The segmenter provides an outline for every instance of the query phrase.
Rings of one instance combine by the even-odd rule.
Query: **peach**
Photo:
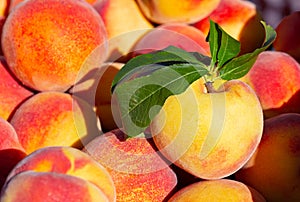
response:
[[[4,119],[0,118],[0,160],[1,164],[0,169],[0,190],[4,183],[6,178],[13,167],[21,160],[26,156],[26,154],[23,148],[19,142],[18,137],[15,130],[9,122],[8,122]]]
[[[0,88],[0,117],[1,117],[7,120],[9,119],[17,107],[24,101],[28,98],[33,95],[33,94],[34,93],[27,89],[15,79],[14,75],[10,72],[5,60],[4,56],[0,56],[0,81],[1,79]]]
[[[81,151],[71,147],[57,146],[55,147],[47,147],[39,149],[29,155],[19,162],[12,170],[6,180],[8,184],[17,176],[27,171],[32,171],[35,173],[54,173],[63,175],[76,177],[85,181],[87,181],[93,184],[101,190],[107,198],[106,202],[107,201],[115,201],[115,188],[111,177],[107,170],[101,165],[95,161],[92,157]],[[51,186],[57,186],[61,187],[59,182],[57,183],[50,183]],[[29,174],[28,178],[35,177]],[[45,177],[47,180],[51,180],[49,178]],[[31,190],[31,192],[36,192],[35,190]]]
[[[217,23],[230,35],[241,43],[241,53],[251,52],[261,45],[264,39],[264,32],[262,24],[260,22],[262,19],[257,9],[255,4],[249,1],[239,0],[222,0],[218,6],[210,15],[194,24],[195,27],[201,30],[204,34],[208,34],[209,30],[209,19],[210,19]]]
[[[117,201],[128,202],[134,201],[139,202],[149,201],[158,202],[163,201],[176,185],[177,181],[175,173],[171,170],[169,166],[159,155],[154,149],[147,139],[142,137],[132,138],[126,139],[127,137],[119,128],[96,138],[85,146],[84,151],[91,155],[94,159],[105,167],[111,175],[116,188],[117,197]]]
[[[34,0],[22,2],[19,6],[12,10],[6,20],[3,28],[2,39],[2,50],[9,66],[17,78],[21,80],[23,84],[38,91],[66,91],[75,83],[88,72],[104,61],[106,57],[107,45],[107,39],[105,27],[101,18],[92,6],[81,0],[48,0],[46,1]]]
[[[287,54],[283,52],[277,51],[265,51],[260,54],[248,74],[244,76],[241,80],[249,84],[253,88],[260,100],[264,113],[265,118],[271,117],[282,113],[293,112],[300,112],[299,104],[300,102],[300,65],[294,58]]]
[[[184,0],[180,1],[172,0],[137,0],[138,5],[146,17],[150,20],[156,23],[161,24],[173,22],[189,23],[193,23],[202,19],[208,16],[213,10],[217,8],[221,0]]]
[[[108,60],[114,62],[118,60],[124,56],[130,53],[133,46],[139,38],[153,28],[153,25],[144,17],[135,1],[129,0],[105,0],[93,5],[98,12],[102,18],[106,29],[109,41],[109,45]]]
[[[260,192],[265,197],[267,201],[300,201],[300,178],[299,174],[300,166],[300,114],[292,113],[285,113],[265,120],[264,127],[263,137],[259,146],[255,153],[244,167],[235,174],[235,178],[240,181],[251,186]]]
[[[41,92],[33,96],[25,102],[18,108],[10,121],[17,133],[20,143],[28,154],[36,150],[36,149],[48,146],[72,146],[77,148],[81,148],[83,144],[84,144],[99,134],[99,130],[97,127],[97,120],[96,115],[91,106],[81,99],[66,93],[58,92]]]
[[[20,202],[18,201],[27,202],[31,201],[40,202],[65,201],[73,201],[96,202],[106,202],[110,200],[106,197],[100,189],[93,184],[85,180],[75,177],[62,174],[49,172],[41,173],[36,172],[32,171],[27,171],[19,174],[12,178],[6,185],[3,189],[1,199],[2,202]]]
[[[202,78],[191,84],[184,93],[168,97],[158,115],[156,115],[151,124],[150,128],[155,144],[163,155],[170,161],[184,170],[202,179],[219,179],[231,175],[243,166],[255,151],[261,139],[263,126],[263,115],[260,103],[254,91],[246,83],[236,80],[228,81],[215,92],[209,92],[204,88]]]
[[[300,11],[296,11],[287,16],[282,19],[276,28],[277,36],[273,44],[274,49],[278,51],[286,52],[287,53],[293,57],[299,62],[300,62],[300,40],[297,33],[299,33],[300,31]]]
[[[200,202],[215,201],[224,201],[239,202],[243,201],[252,202],[264,202],[266,201],[260,193],[254,189],[240,182],[234,180],[224,179],[219,180],[201,181],[190,185],[185,187],[177,192],[172,196],[168,202],[194,201]]]
[[[172,45],[190,52],[198,52],[204,55],[210,55],[210,48],[208,42],[206,42],[206,36],[201,31],[190,25],[181,23],[166,23],[156,27],[152,30],[145,34],[136,44],[133,49],[136,54],[142,54],[166,48],[168,46]]]

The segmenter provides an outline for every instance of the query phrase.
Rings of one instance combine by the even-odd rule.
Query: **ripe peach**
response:
[[[260,192],[265,197],[267,201],[300,201],[300,178],[299,174],[300,166],[300,114],[292,113],[285,113],[265,120],[263,136],[258,148],[254,154],[245,166],[235,174],[235,178],[240,181],[251,186]]]
[[[140,137],[127,139],[125,140],[126,136],[119,128],[110,132],[104,134],[96,138],[85,146],[84,151],[93,157],[98,162],[104,166],[112,176],[116,189],[117,197],[117,201],[128,202],[134,201],[139,202],[150,201],[157,202],[161,202],[172,190],[175,187],[177,180],[175,173],[170,169],[168,165],[159,155],[145,138]]]
[[[2,202],[27,202],[31,201],[40,202],[65,201],[73,201],[96,202],[106,202],[110,200],[106,197],[100,189],[90,182],[77,177],[51,172],[44,172],[40,173],[32,171],[27,171],[19,174],[14,177],[7,183],[3,189],[1,199]]]
[[[261,105],[254,91],[247,85],[243,82],[236,80],[229,81],[224,83],[217,92],[207,92],[202,85],[202,80],[200,79],[193,83],[184,93],[168,97],[159,113],[153,120],[150,127],[155,144],[163,155],[170,161],[179,167],[196,176],[205,179],[219,179],[231,175],[243,166],[255,151],[261,139],[263,126],[263,117]]]
[[[36,0],[24,1],[24,2],[10,13],[5,22],[2,35],[2,50],[9,66],[18,79],[31,88],[40,91],[65,91],[77,82],[84,74],[103,62],[106,56],[106,52],[107,48],[106,43],[106,32],[103,22],[101,18],[92,6],[81,0],[50,0],[44,1]],[[87,64],[86,60],[90,61]]]
[[[129,0],[105,0],[93,5],[98,12],[102,18],[106,28],[109,41],[108,40],[109,46],[108,60],[114,62],[118,60],[125,55],[129,54],[132,48],[136,41],[148,31],[153,28],[153,25],[144,17],[135,1]]]
[[[266,201],[260,193],[254,189],[240,182],[234,180],[224,179],[219,180],[201,181],[190,185],[180,190],[174,194],[168,202],[194,201],[200,202],[215,201],[224,201],[239,202],[243,201],[252,202],[264,202]]]
[[[192,0],[184,0],[180,1],[174,0],[136,0],[140,8],[146,17],[150,20],[156,23],[161,24],[173,22],[192,23],[196,22],[203,18],[207,17],[213,10],[217,8],[221,0],[196,0],[198,1]]]
[[[294,58],[287,54],[283,52],[277,51],[267,51],[260,53],[257,59],[253,66],[246,76],[240,79],[249,84],[253,88],[260,100],[262,107],[264,111],[265,118],[271,117],[282,113],[293,112],[300,112],[299,104],[300,102],[300,66]]]
[[[85,181],[87,181],[93,184],[101,190],[107,198],[107,201],[115,201],[115,188],[112,179],[110,175],[104,167],[98,163],[90,156],[83,152],[77,149],[70,147],[66,147],[58,146],[56,147],[47,147],[39,149],[29,155],[19,162],[12,170],[6,180],[6,183],[8,183],[18,175],[27,171],[34,171],[34,173],[53,173],[76,177]],[[60,186],[60,182],[54,184],[50,183],[49,187],[50,186]],[[31,190],[31,192],[36,192],[35,190]]]
[[[297,33],[299,33],[300,31],[300,11],[296,11],[282,19],[276,28],[277,36],[273,44],[275,50],[285,52],[292,56],[293,57],[299,62],[300,62],[300,40]]]
[[[26,156],[26,154],[23,148],[19,142],[18,137],[15,130],[10,123],[5,120],[1,118],[0,119],[0,190],[4,183],[6,178],[13,167],[22,159]]]
[[[222,0],[218,6],[210,15],[194,24],[195,27],[201,30],[204,34],[208,34],[209,30],[209,19],[210,19],[219,24],[224,30],[241,43],[241,53],[251,52],[255,49],[261,45],[264,39],[264,32],[262,24],[260,22],[262,19],[259,13],[256,8],[255,4],[249,1],[239,0]]]
[[[33,96],[25,102],[18,108],[10,121],[17,133],[21,144],[28,154],[36,150],[36,149],[48,146],[72,146],[77,148],[81,148],[83,144],[99,134],[99,130],[97,127],[97,121],[96,116],[89,104],[78,98],[69,94],[60,92],[41,92]]]
[[[172,45],[190,52],[198,52],[205,55],[210,55],[210,48],[208,42],[206,42],[206,36],[201,31],[190,25],[181,23],[166,23],[156,27],[144,35],[136,44],[132,50],[137,54],[142,54],[166,48],[168,46]]]
[[[0,88],[0,117],[4,118],[4,119],[8,120],[13,113],[16,108],[24,101],[32,95],[33,95],[33,92],[29,91],[18,82],[9,70],[4,57],[0,55],[0,81],[1,79]]]

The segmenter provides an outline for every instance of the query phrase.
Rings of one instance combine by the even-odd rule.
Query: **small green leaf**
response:
[[[221,34],[219,29],[218,28],[217,24],[210,20],[210,28],[208,36],[208,40],[210,48],[211,56],[213,65],[214,64],[216,64],[218,60],[218,58],[217,57],[220,46]]]
[[[276,37],[276,33],[274,29],[270,26],[265,23],[266,22],[261,22],[263,25],[265,29],[265,39],[263,44],[262,47],[256,49],[254,52],[245,54],[235,58],[230,61],[223,66],[220,71],[220,77],[225,80],[229,80],[236,79],[240,78],[247,74],[255,62],[259,54],[267,49],[274,41]]]
[[[116,96],[117,104],[118,104],[122,122],[122,126],[126,133],[127,134],[132,137],[137,135],[144,131],[149,125],[154,116],[159,112],[165,101],[168,97],[175,94],[179,94],[185,91],[190,84],[209,72],[206,69],[204,64],[199,64],[179,63],[181,64],[176,64],[164,66],[156,64],[147,67],[157,69],[152,74],[124,82],[116,86],[113,96]]]
[[[158,63],[162,63],[166,62],[173,63],[200,63],[193,55],[179,48],[173,46],[169,46],[169,47],[159,51],[138,56],[137,56],[126,63],[121,69],[115,77],[112,84],[112,89],[122,80],[128,76],[136,72],[138,68],[142,68],[145,66]]]
[[[235,39],[228,34],[217,24],[211,20],[210,21],[210,29],[208,37],[210,48],[212,60],[212,63],[216,65],[220,68],[227,62],[238,55],[240,51],[240,42]]]

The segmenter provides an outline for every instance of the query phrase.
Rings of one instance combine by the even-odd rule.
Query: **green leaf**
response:
[[[225,80],[229,80],[236,79],[240,78],[247,74],[255,62],[259,54],[267,49],[274,41],[276,37],[276,33],[274,29],[270,26],[265,23],[266,22],[260,22],[263,24],[265,31],[265,39],[263,44],[262,47],[256,49],[254,52],[245,54],[235,58],[230,61],[223,66],[219,73],[221,78]]]
[[[240,42],[235,39],[228,34],[217,24],[211,20],[210,21],[210,29],[208,37],[210,48],[212,60],[212,63],[216,65],[220,68],[227,62],[238,55],[240,51]]]
[[[136,136],[145,130],[149,125],[154,116],[159,112],[165,101],[170,96],[184,92],[191,83],[208,73],[204,64],[200,63],[199,64],[179,63],[181,64],[176,64],[164,66],[158,64],[154,64],[148,68],[157,70],[152,73],[152,74],[124,82],[116,86],[113,96],[116,96],[117,105],[119,106],[118,110],[120,111],[122,123],[122,127],[129,136]]]
[[[169,47],[159,51],[138,56],[137,56],[129,61],[123,66],[115,77],[112,84],[112,91],[118,83],[130,75],[136,72],[139,68],[143,68],[145,66],[158,63],[195,63],[199,64],[201,62],[191,54],[179,48],[173,46],[169,46]]]

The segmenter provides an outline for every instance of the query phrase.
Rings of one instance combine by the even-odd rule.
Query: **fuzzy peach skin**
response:
[[[9,67],[7,66],[5,58],[2,56],[0,56],[0,82],[1,80],[0,87],[0,117],[7,120],[9,119],[17,107],[28,98],[33,95],[33,94],[34,93],[27,89],[18,81],[16,79],[9,70]]]
[[[48,172],[40,173],[32,171],[27,171],[19,174],[12,178],[5,186],[2,191],[1,202],[29,202],[33,201],[38,202],[68,201],[96,202],[108,202],[108,199],[103,193],[100,189],[90,182],[76,177],[62,174],[58,173],[54,173]]]
[[[14,166],[21,160],[26,156],[26,154],[23,148],[19,142],[18,137],[15,130],[9,122],[2,118],[0,118],[0,191],[9,173]]]
[[[300,62],[300,40],[297,33],[299,33],[300,31],[300,11],[296,11],[282,19],[276,28],[277,36],[273,44],[274,49],[278,51],[286,52],[287,53],[293,57],[299,62]]]
[[[104,24],[107,31],[109,48],[108,57],[107,61],[118,61],[122,57],[130,53],[132,48],[136,42],[142,36],[154,27],[144,16],[141,12],[136,2],[132,0],[103,0],[93,6],[103,19]]]
[[[265,51],[260,54],[248,74],[244,76],[241,80],[249,84],[253,88],[260,100],[264,113],[265,119],[282,113],[293,112],[300,112],[300,106],[299,108],[300,98],[300,65],[294,58],[287,54],[283,52],[277,51]]]
[[[33,96],[25,102],[17,109],[10,122],[16,130],[20,143],[28,154],[40,148],[48,146],[72,146],[81,149],[84,144],[92,139],[100,133],[97,127],[97,117],[91,106],[81,99],[66,93],[56,92],[41,92]]]
[[[300,114],[294,113],[285,113],[265,120],[263,138],[258,148],[255,153],[244,167],[235,174],[236,179],[251,186],[263,194],[267,201],[300,201],[300,177],[299,173],[300,167]]]
[[[150,144],[147,139],[143,137],[126,139],[126,135],[119,129],[115,129],[96,138],[85,146],[84,151],[93,157],[98,162],[104,166],[112,176],[116,189],[117,197],[117,201],[124,202],[143,202],[148,201],[155,202],[159,202],[163,201],[176,185],[177,181],[177,178],[174,172],[170,169],[168,164],[164,161],[160,157]]]
[[[168,201],[169,202],[195,201],[200,202],[214,201],[218,202],[219,201],[242,202],[267,202],[264,198],[259,192],[252,188],[240,182],[234,180],[224,179],[219,180],[203,181],[197,182],[193,184],[187,186],[175,193]]]
[[[29,87],[39,91],[65,91],[68,89],[89,71],[97,65],[101,64],[105,58],[107,49],[106,42],[107,39],[105,27],[101,18],[92,6],[81,0],[32,0],[22,2],[11,12],[7,18],[3,28],[2,39],[2,50],[9,66],[16,77]],[[86,60],[90,61],[87,64]]]
[[[260,47],[264,39],[264,32],[262,24],[260,22],[262,19],[257,9],[255,4],[249,1],[241,0],[222,0],[218,6],[210,15],[194,24],[195,27],[201,30],[204,34],[208,34],[210,25],[209,24],[209,19],[210,19],[217,23],[230,35],[241,43],[241,53],[251,52],[258,47]]]
[[[153,120],[150,127],[155,144],[163,155],[169,160],[186,171],[200,178],[207,179],[219,179],[231,175],[243,166],[255,151],[261,139],[263,126],[263,117],[261,105],[255,93],[248,85],[243,82],[236,80],[225,82],[218,92],[206,92],[201,78],[193,83],[183,94],[168,97],[160,112]]]
[[[156,23],[161,24],[172,22],[192,23],[200,20],[208,16],[213,10],[217,8],[221,0],[183,0],[179,1],[175,0],[137,0],[138,5],[146,17],[150,20]]]
[[[142,54],[163,49],[171,45],[185,50],[191,52],[198,52],[202,54],[210,56],[210,48],[208,42],[206,42],[206,36],[201,31],[190,25],[182,23],[166,23],[156,27],[152,30],[145,34],[136,44],[132,50],[137,54]]]
[[[58,146],[56,147],[48,147],[40,149],[32,153],[25,158],[16,165],[12,170],[6,180],[6,184],[7,183],[20,173],[24,173],[26,171],[33,171],[39,173],[57,173],[66,175],[76,177],[89,182],[95,185],[103,192],[108,199],[108,201],[115,201],[115,189],[114,184],[110,175],[104,167],[98,163],[90,156],[83,152],[77,149],[70,147],[66,147]],[[59,182],[55,185],[58,186]]]

